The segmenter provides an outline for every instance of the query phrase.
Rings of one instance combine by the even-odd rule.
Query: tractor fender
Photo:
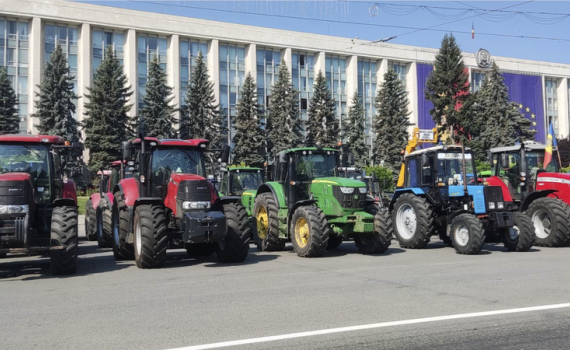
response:
[[[113,193],[119,192],[123,193],[125,204],[128,207],[132,207],[137,199],[139,198],[138,181],[134,178],[128,178],[120,181],[114,188]]]
[[[539,191],[535,191],[529,194],[524,200],[520,208],[520,211],[523,212],[527,210],[531,203],[537,199],[549,196],[549,195],[559,191],[556,190],[541,190]]]
[[[108,203],[109,207],[112,207],[114,200],[114,194],[111,192],[105,192],[101,194],[101,199],[103,199]]]
[[[261,185],[258,190],[256,196],[256,197],[260,195],[262,193],[272,193],[274,197],[278,202],[279,207],[282,208],[286,208],[287,206],[284,193],[283,186],[277,182],[268,182],[266,183]]]
[[[400,196],[407,193],[412,193],[417,196],[424,196],[425,192],[420,188],[407,188],[403,189],[396,189],[392,198],[390,202],[389,209],[391,212],[393,208],[395,203]]]
[[[77,205],[75,200],[71,198],[59,198],[54,200],[53,205],[54,208],[57,207],[65,206],[76,207]]]
[[[292,217],[297,208],[301,207],[302,206],[308,206],[313,204],[316,203],[316,200],[312,199],[308,199],[306,200],[302,200],[295,203],[292,208],[288,213],[287,223],[290,224],[291,220]]]
[[[73,180],[67,180],[67,181],[63,183],[63,190],[62,197],[66,199],[69,199],[73,200],[74,204],[72,205],[76,206],[77,200],[77,191],[75,183]]]
[[[164,202],[162,198],[158,197],[141,197],[136,199],[133,205],[133,212],[138,206],[143,205],[150,205],[154,204],[155,205],[164,205]]]
[[[91,200],[93,209],[97,210],[99,206],[101,198],[101,195],[98,193],[93,193],[90,197],[89,199]]]
[[[452,233],[450,232],[451,228],[451,224],[453,220],[454,219],[458,216],[465,213],[471,214],[469,213],[472,213],[467,210],[459,210],[452,213],[446,217],[446,235],[448,236]]]

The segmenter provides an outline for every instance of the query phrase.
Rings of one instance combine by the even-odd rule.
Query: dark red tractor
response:
[[[76,270],[78,227],[76,188],[75,183],[64,175],[63,171],[66,167],[66,157],[78,157],[77,148],[72,147],[59,136],[29,135],[1,135],[0,143],[0,256],[4,257],[9,253],[49,252],[52,272],[56,274],[73,274]]]
[[[228,197],[220,198],[215,188],[206,178],[205,155],[209,141],[201,139],[188,140],[147,138],[141,137],[123,144],[123,158],[127,163],[126,170],[132,172],[133,177],[123,179],[113,188],[114,198],[112,209],[113,250],[116,260],[135,259],[138,268],[157,268],[164,265],[167,248],[185,248],[190,255],[209,255],[215,252],[220,262],[241,262],[247,257],[249,248],[250,228],[248,216],[238,197]],[[223,153],[222,159],[227,159],[230,151],[226,148]]]
[[[92,194],[86,204],[85,219],[85,226],[87,239],[91,241],[97,240],[99,248],[112,248],[112,242],[111,215],[111,210],[114,200],[113,189],[124,176],[123,161],[115,161],[110,163],[108,169],[101,169],[98,173],[100,178],[99,185],[99,192]]]

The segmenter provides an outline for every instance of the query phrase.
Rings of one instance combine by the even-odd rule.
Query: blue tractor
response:
[[[525,214],[518,212],[504,200],[501,186],[484,186],[478,181],[474,159],[472,152],[459,146],[437,146],[431,148],[414,151],[405,156],[401,174],[403,185],[396,190],[390,204],[396,236],[402,248],[420,249],[426,247],[432,235],[438,235],[446,244],[452,245],[459,254],[478,254],[482,249],[486,234],[497,234],[502,237],[505,247],[510,251],[528,251],[535,243],[535,234],[532,222]]]

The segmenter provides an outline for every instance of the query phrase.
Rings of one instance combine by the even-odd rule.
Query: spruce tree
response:
[[[454,132],[462,128],[463,122],[456,107],[462,104],[469,91],[468,79],[460,48],[457,44],[453,35],[446,34],[442,41],[441,47],[435,58],[434,69],[431,73],[426,83],[425,96],[427,100],[432,102],[434,106],[430,111],[431,116],[438,127],[440,133],[446,133],[453,138],[457,134]]]
[[[314,87],[314,92],[309,104],[308,117],[308,121],[306,125],[306,137],[305,142],[307,146],[333,147],[339,142],[339,125],[335,113],[336,108],[334,100],[328,88],[325,76],[319,71],[315,80]]]
[[[6,68],[1,66],[0,71],[0,134],[17,134],[19,131],[19,119],[17,107],[17,96],[7,75]]]
[[[365,144],[364,134],[365,110],[361,100],[356,91],[352,99],[348,114],[348,118],[343,122],[343,137],[345,141],[343,148],[345,154],[347,155],[351,154],[354,161],[354,164],[357,168],[362,169],[367,165],[369,157],[368,156],[368,150]]]
[[[263,165],[265,158],[265,141],[264,132],[261,128],[261,110],[257,100],[256,85],[249,72],[244,81],[237,107],[237,116],[235,122],[235,127],[236,133],[233,140],[235,145],[233,153],[233,164],[239,164],[244,163],[249,166],[255,166],[259,167]]]
[[[174,125],[177,121],[173,114],[178,110],[172,103],[173,97],[172,92],[173,88],[167,85],[167,80],[166,73],[160,66],[158,56],[154,56],[149,65],[148,70],[148,76],[145,88],[146,93],[143,99],[144,106],[139,113],[139,119],[141,124],[144,128],[146,135],[159,138],[172,138],[175,134]]]
[[[487,153],[484,146],[482,138],[483,129],[487,118],[483,111],[481,101],[481,92],[477,91],[469,94],[459,112],[459,116],[464,122],[460,130],[458,130],[456,140],[460,142],[464,142],[465,146],[470,148],[474,153],[477,160],[482,162],[487,159]]]
[[[196,138],[204,138],[209,140],[211,148],[216,148],[221,146],[223,128],[222,123],[222,117],[219,110],[219,105],[217,105],[214,93],[214,83],[210,80],[201,50],[196,60],[196,65],[193,70],[190,83],[189,83],[185,100],[186,107],[183,109],[179,133],[181,138],[185,139]]]
[[[492,69],[489,75],[486,79],[480,91],[481,114],[485,116],[486,121],[480,134],[485,152],[494,147],[514,145],[517,142],[521,142],[525,140],[534,139],[535,131],[531,129],[532,122],[528,119],[519,111],[516,103],[509,101],[508,88],[504,82],[504,78],[500,73],[497,65],[493,63]]]
[[[133,104],[128,104],[129,99],[133,93],[126,76],[123,72],[123,67],[115,55],[111,45],[106,50],[105,57],[96,71],[91,88],[87,88],[89,93],[85,96],[87,100],[84,105],[85,109],[85,118],[82,124],[86,134],[85,145],[89,150],[89,169],[93,175],[102,167],[107,166],[110,162],[121,158],[121,143],[129,138],[129,118],[128,113]]]
[[[301,145],[303,141],[301,121],[299,117],[299,111],[298,92],[293,87],[288,69],[284,60],[282,61],[279,70],[277,80],[274,85],[271,96],[267,115],[268,139],[271,140],[270,149],[270,153],[274,156],[281,151]]]
[[[47,63],[46,62],[41,83],[39,87],[40,92],[35,94],[37,98],[35,105],[37,112],[31,116],[39,118],[38,130],[41,134],[56,135],[61,136],[71,142],[79,142],[78,124],[73,115],[76,111],[76,107],[74,103],[79,97],[73,91],[73,78],[70,74],[67,58],[58,44]]]
[[[395,175],[401,163],[401,152],[406,146],[408,139],[408,128],[410,125],[408,107],[409,103],[408,94],[394,70],[390,69],[384,76],[384,80],[375,99],[375,103],[377,112],[374,122],[374,131],[376,135],[376,139],[374,143],[374,160],[375,164],[380,164],[384,160],[384,166],[393,170]]]

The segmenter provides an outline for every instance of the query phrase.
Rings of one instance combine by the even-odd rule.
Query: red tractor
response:
[[[100,175],[99,192],[92,194],[86,204],[85,217],[85,226],[87,239],[91,241],[97,240],[99,248],[112,248],[111,211],[114,199],[113,189],[124,176],[123,161],[115,161],[110,163],[109,169],[100,171],[97,175]]]
[[[570,182],[570,175],[558,173],[559,169],[554,146],[552,159],[544,167],[546,145],[531,141],[527,141],[522,144],[506,147],[495,148],[490,150],[491,168],[491,176],[485,180],[487,184],[502,187],[506,207],[515,207],[529,216],[533,222],[536,234],[536,245],[550,247],[561,247],[570,243]]]
[[[0,256],[4,257],[9,253],[49,252],[52,274],[75,274],[78,245],[78,221],[76,191],[75,183],[65,177],[63,171],[66,167],[65,156],[78,157],[77,148],[72,147],[59,136],[31,135],[1,135],[0,140]]]
[[[113,189],[114,199],[112,211],[113,252],[117,260],[134,259],[139,268],[157,268],[164,265],[167,248],[186,248],[189,254],[209,255],[215,252],[220,262],[241,262],[247,257],[249,248],[250,228],[248,215],[241,203],[240,197],[228,197],[220,198],[214,186],[206,179],[205,155],[209,141],[202,139],[189,140],[146,138],[141,138],[123,143],[123,157],[127,164],[126,170],[131,171],[134,177],[122,179]],[[222,157],[226,162],[229,155],[229,149],[225,148]]]

